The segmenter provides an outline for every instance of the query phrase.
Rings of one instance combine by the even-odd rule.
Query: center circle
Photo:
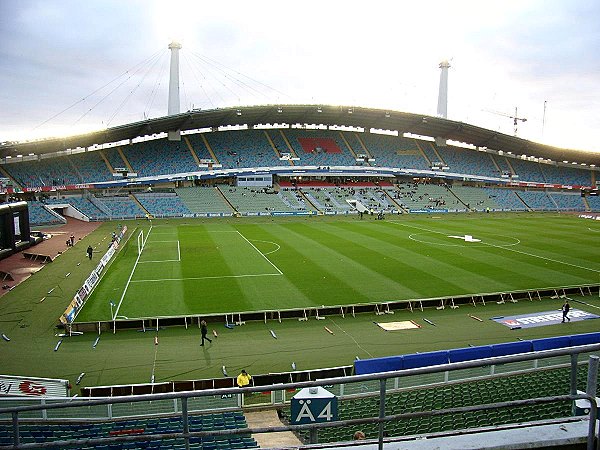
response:
[[[435,245],[456,247],[468,245],[471,246],[487,246],[508,247],[520,244],[520,240],[514,237],[508,236],[484,233],[478,234],[473,234],[472,238],[480,240],[482,242],[466,242],[464,239],[464,235],[454,234],[450,234],[427,232],[422,232],[420,233],[414,233],[409,235],[409,239],[418,242]],[[461,236],[459,237],[451,237],[449,236]]]

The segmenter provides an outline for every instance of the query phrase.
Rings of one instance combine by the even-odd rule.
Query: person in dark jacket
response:
[[[562,307],[562,322],[564,323],[566,318],[567,321],[570,321],[570,318],[568,316],[568,314],[570,310],[570,305],[567,299],[565,301]]]
[[[206,340],[212,343],[212,341],[211,339],[207,337],[208,330],[207,329],[207,324],[205,320],[202,320],[201,323],[201,338],[202,336],[201,344],[199,345],[204,346],[204,341]]]

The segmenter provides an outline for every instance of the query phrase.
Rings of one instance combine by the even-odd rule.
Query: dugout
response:
[[[28,207],[27,202],[20,202],[10,203],[0,205],[0,260],[27,248],[31,245],[30,229]]]

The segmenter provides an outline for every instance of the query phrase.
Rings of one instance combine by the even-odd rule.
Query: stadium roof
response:
[[[516,156],[525,155],[561,162],[565,161],[600,166],[600,153],[566,149],[541,144],[480,127],[439,117],[388,110],[346,106],[316,105],[263,105],[259,106],[244,106],[206,110],[194,110],[176,115],[146,120],[91,133],[59,138],[53,138],[29,142],[0,144],[0,157],[58,152],[79,147],[87,147],[175,130],[188,130],[240,125],[291,124],[318,124],[380,129],[440,138],[511,153]]]

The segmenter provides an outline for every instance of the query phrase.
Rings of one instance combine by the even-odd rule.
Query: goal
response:
[[[145,243],[144,235],[143,230],[140,230],[140,231],[137,237],[137,244],[138,256],[140,256],[143,250]]]

